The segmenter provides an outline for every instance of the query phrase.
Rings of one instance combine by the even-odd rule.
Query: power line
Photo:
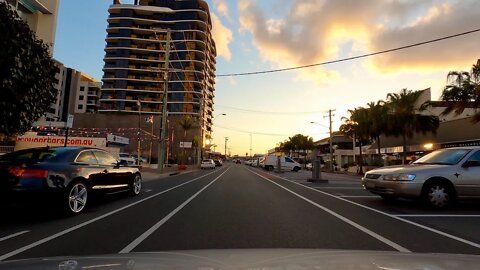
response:
[[[225,77],[242,76],[263,74],[281,72],[301,69],[331,64],[353,60],[392,52],[411,48],[423,45],[437,42],[458,37],[474,33],[480,31],[480,28],[460,33],[439,38],[421,42],[390,49],[375,52],[351,57],[334,60],[313,64],[299,66],[279,69],[266,70],[262,71],[248,72],[240,73],[222,74],[216,76],[218,77]]]
[[[213,126],[219,128],[226,130],[233,131],[241,133],[250,134],[267,136],[278,137],[286,137],[293,136],[293,134],[280,134],[272,133],[260,132],[250,131],[234,128],[221,126],[221,125],[214,124]],[[311,134],[314,135],[323,135],[326,133],[319,133],[317,134]]]
[[[235,107],[220,105],[214,105],[217,107],[235,110],[248,113],[252,113],[269,114],[314,114],[325,113],[325,111],[311,111],[299,112],[289,111],[291,112],[283,111],[266,111],[256,110],[246,109]]]

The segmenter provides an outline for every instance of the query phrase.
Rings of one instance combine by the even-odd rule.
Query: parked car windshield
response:
[[[452,165],[456,164],[466,156],[471,150],[467,149],[441,149],[443,150],[438,150],[424,156],[413,163],[414,164],[431,164],[448,165]]]

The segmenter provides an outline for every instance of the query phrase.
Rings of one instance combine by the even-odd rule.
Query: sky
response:
[[[216,82],[214,115],[227,114],[214,118],[213,141],[223,153],[225,137],[229,138],[227,146],[232,154],[244,155],[248,153],[264,153],[289,137],[299,133],[312,137],[316,140],[328,137],[328,110],[334,110],[333,129],[338,129],[349,109],[364,106],[370,101],[385,100],[388,93],[397,92],[404,88],[415,90],[431,88],[433,100],[439,99],[449,71],[468,70],[480,57],[480,32],[473,34],[414,48],[352,61],[301,70],[260,75],[228,77],[218,76]],[[318,63],[394,48],[480,28],[480,6],[477,0],[299,0],[209,0],[213,26],[213,34],[217,49],[217,75],[266,70]],[[68,66],[80,70],[101,81],[107,23],[109,0],[86,0],[78,1],[64,0],[60,2],[54,57]]]

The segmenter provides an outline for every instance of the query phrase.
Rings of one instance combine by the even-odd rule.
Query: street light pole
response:
[[[225,159],[227,159],[227,147],[228,137],[225,137]]]
[[[138,130],[137,137],[138,141],[137,146],[137,165],[140,165],[140,158],[141,144],[140,140],[141,126],[141,109],[142,111],[141,103],[141,99],[137,100],[137,104],[139,108],[138,126]]]
[[[165,62],[164,85],[164,89],[162,105],[161,131],[160,141],[158,148],[158,168],[159,173],[163,173],[165,161],[166,142],[165,142],[167,131],[166,123],[167,123],[168,92],[169,70],[170,45],[171,39],[171,30],[167,28],[167,35],[165,53]]]

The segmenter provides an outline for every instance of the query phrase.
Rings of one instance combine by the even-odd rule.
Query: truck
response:
[[[280,162],[282,171],[292,171],[297,172],[301,169],[301,165],[290,157],[288,156],[284,155],[280,156]],[[262,166],[265,170],[272,171],[276,168],[277,168],[277,160],[278,156],[274,155],[266,155],[261,162],[261,168]]]

